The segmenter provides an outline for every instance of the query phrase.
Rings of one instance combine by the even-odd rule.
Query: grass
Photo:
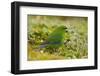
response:
[[[46,53],[48,52],[42,53],[43,52],[33,51],[33,50],[31,46],[32,45],[29,45],[28,50],[29,50],[28,53],[28,59],[29,61],[34,60],[53,60],[62,59],[66,59],[62,56],[57,55]]]
[[[88,23],[88,18],[86,17],[73,17],[65,16],[67,17],[61,16],[44,16],[28,15],[28,48],[27,46],[28,50],[28,59],[29,61],[34,60],[50,60],[67,59],[79,59],[88,58],[88,39],[87,41],[88,37],[87,33],[88,29],[87,25]],[[65,38],[64,42],[65,42],[63,45],[58,48],[55,49],[58,51],[54,51],[53,52],[54,48],[45,48],[39,49],[40,44],[44,42],[53,30],[55,30],[56,27],[60,26],[63,25],[67,27],[68,28],[68,32],[69,33],[65,34]],[[41,51],[36,51],[39,50]],[[52,50],[52,54],[51,52]]]

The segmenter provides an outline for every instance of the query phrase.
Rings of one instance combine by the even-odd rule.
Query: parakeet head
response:
[[[67,27],[62,25],[61,27],[60,25],[58,29],[61,31],[68,32],[68,28]]]

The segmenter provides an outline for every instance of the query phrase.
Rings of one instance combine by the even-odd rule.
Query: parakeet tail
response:
[[[44,48],[48,45],[46,44],[42,45],[41,45],[33,50],[33,51],[40,52],[42,48]]]
[[[44,48],[48,45],[47,44],[42,44],[44,45],[41,45],[37,48]]]

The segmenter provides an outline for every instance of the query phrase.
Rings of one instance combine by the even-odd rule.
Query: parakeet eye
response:
[[[64,29],[67,29],[67,27],[64,27]]]

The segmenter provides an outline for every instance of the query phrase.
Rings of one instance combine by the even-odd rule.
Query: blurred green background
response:
[[[27,28],[28,32],[28,59],[29,61],[34,60],[49,60],[66,59],[77,59],[88,58],[88,18],[86,17],[77,17],[71,16],[73,17],[69,16],[50,16],[34,15],[28,15],[28,30]],[[39,49],[40,44],[44,42],[50,34],[51,33],[52,33],[54,29],[55,31],[55,28],[60,26],[63,25],[67,27],[68,29],[68,33],[65,34],[65,38],[64,42],[66,42],[58,49],[57,50],[59,51],[53,51],[53,48],[45,48]],[[52,50],[52,54],[51,52]]]

